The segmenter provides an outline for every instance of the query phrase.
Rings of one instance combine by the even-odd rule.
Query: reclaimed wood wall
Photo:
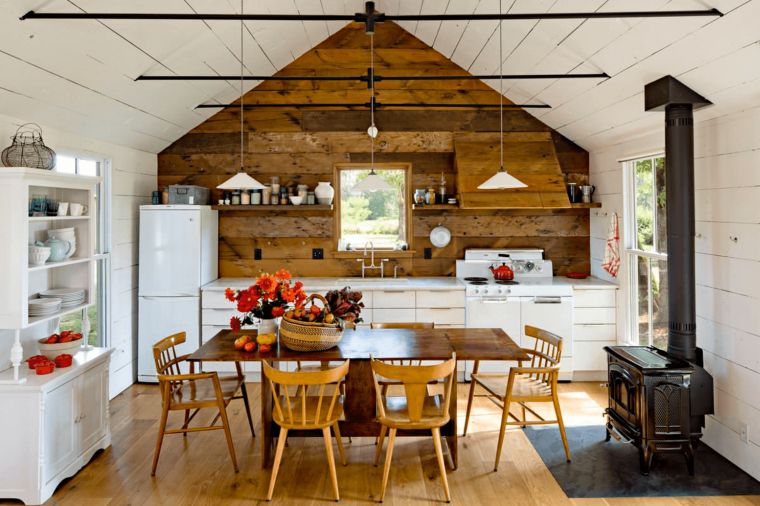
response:
[[[390,271],[396,263],[403,275],[453,275],[455,259],[462,258],[465,248],[518,247],[541,247],[554,262],[556,273],[589,270],[589,211],[582,209],[558,210],[498,210],[414,211],[412,253],[390,260]],[[277,174],[283,184],[309,184],[331,180],[334,163],[369,162],[370,143],[366,133],[370,112],[343,107],[317,109],[290,107],[245,110],[245,169],[264,183]],[[224,212],[220,212],[220,276],[251,276],[285,266],[299,276],[352,276],[361,273],[356,259],[335,251],[332,213],[309,212]],[[381,133],[376,142],[376,162],[410,162],[413,167],[413,188],[435,186],[444,172],[450,193],[455,191],[454,142],[459,137],[492,139],[499,128],[498,109],[379,109],[375,121]],[[201,124],[158,155],[158,185],[195,184],[213,188],[237,172],[239,165],[239,110],[228,107]],[[377,75],[463,75],[467,72],[393,23],[379,24],[375,38]],[[369,64],[368,39],[361,24],[351,24],[288,65],[277,75],[358,75],[366,73]],[[265,81],[246,94],[244,103],[364,103],[370,98],[366,83],[346,81]],[[376,86],[377,102],[476,103],[498,103],[499,95],[479,80],[423,81],[379,81]],[[507,132],[550,132],[562,172],[571,180],[584,184],[588,179],[588,153],[522,110],[505,110],[504,125]],[[427,234],[441,222],[452,231],[453,240],[446,248],[433,249]],[[323,248],[324,260],[312,260],[312,248]],[[254,260],[254,249],[261,249],[262,260]],[[425,248],[432,248],[432,258],[424,258]]]

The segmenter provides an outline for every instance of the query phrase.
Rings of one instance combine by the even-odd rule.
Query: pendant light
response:
[[[393,188],[389,183],[375,172],[374,161],[374,143],[379,131],[375,125],[374,112],[375,107],[374,68],[374,32],[370,33],[371,56],[370,73],[370,81],[371,97],[370,101],[371,111],[371,124],[367,131],[371,141],[371,155],[370,172],[366,178],[356,184],[352,189],[353,192],[368,192],[393,190]]]
[[[503,61],[502,20],[500,16],[499,23],[499,91],[500,101],[499,105],[500,119],[500,166],[496,174],[478,186],[478,189],[483,190],[507,189],[522,188],[527,187],[527,185],[508,173],[504,167],[503,117],[503,70],[502,72]],[[499,13],[501,16],[502,6],[502,0],[499,0]]]
[[[266,187],[257,180],[246,173],[244,169],[244,76],[245,72],[244,61],[244,23],[241,18],[240,27],[240,62],[241,66],[240,79],[240,168],[237,174],[217,187],[217,189],[224,190],[248,190],[263,189]],[[243,0],[241,0],[241,17],[243,13]]]

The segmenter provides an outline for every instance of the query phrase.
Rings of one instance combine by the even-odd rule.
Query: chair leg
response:
[[[383,384],[381,388],[381,395],[382,397],[386,397],[389,386],[388,384]]]
[[[154,455],[152,467],[151,476],[155,476],[159,457],[161,449],[168,417],[168,411],[169,413],[168,405],[164,401],[162,408],[162,412],[160,420],[156,445],[154,452]]]
[[[255,437],[255,433],[254,428],[247,391],[245,382],[243,382],[241,386],[241,392],[248,420],[249,426],[251,431],[252,437]]]
[[[522,422],[525,422],[527,421],[526,414],[526,408],[524,403],[520,403],[521,407],[522,415]],[[526,425],[523,423],[522,428],[526,428]]]
[[[239,473],[238,463],[237,465],[236,455],[230,429],[228,417],[227,416],[226,407],[223,399],[218,399],[219,409],[219,415],[221,418],[227,442],[229,452],[233,465],[235,473]]]
[[[283,453],[288,430],[285,428],[281,428],[278,440],[275,457],[273,465],[269,488],[268,490],[267,501],[271,501],[272,499],[274,488],[282,458]]]
[[[466,412],[466,416],[463,431],[463,437],[466,436],[467,431],[469,422],[474,395],[476,383],[475,379],[471,379],[467,405]]]
[[[447,502],[451,502],[450,494],[442,449],[441,442],[440,430],[437,426],[432,429],[432,435],[438,462],[439,470],[441,474],[441,478],[443,483],[446,500]]]
[[[340,500],[336,470],[332,447],[332,438],[329,426],[322,429],[330,474],[336,501]]]
[[[571,462],[571,455],[567,438],[564,423],[562,418],[560,406],[558,397],[555,391],[552,397],[556,415],[557,420],[564,448],[566,454],[566,458],[567,462]]]
[[[379,502],[383,502],[384,497],[389,477],[390,470],[392,459],[393,450],[395,438],[397,430],[396,428],[391,428],[389,436],[388,447],[386,454],[386,459],[384,467],[382,482],[381,491]]]
[[[339,427],[339,423],[336,421],[333,427],[339,455],[342,465],[345,466],[347,465],[347,461]]]
[[[374,465],[377,467],[379,463],[382,451],[383,444],[388,428],[386,425],[381,425],[381,429],[380,434],[376,441],[376,452]]]
[[[500,429],[497,447],[495,460],[494,467],[494,472],[498,471],[498,466],[505,436],[506,426],[508,419],[509,414],[510,400],[508,396],[504,402],[503,411],[500,424]]]
[[[190,419],[190,411],[189,409],[184,411],[184,422],[182,428],[184,429],[188,428]],[[187,437],[188,432],[183,432],[183,437]]]

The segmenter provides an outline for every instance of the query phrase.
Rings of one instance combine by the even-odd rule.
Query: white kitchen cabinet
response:
[[[372,295],[373,301],[373,308],[378,309],[384,309],[388,308],[392,309],[405,308],[409,308],[414,309],[416,305],[415,298],[415,292],[411,290],[375,290]]]
[[[573,312],[574,316],[573,334],[574,342],[574,379],[579,380],[602,380],[606,379],[607,359],[603,347],[617,345],[616,304],[616,286],[610,286],[601,288],[574,288],[575,307]]]
[[[68,368],[58,369],[50,375],[38,376],[31,371],[23,370],[27,381],[20,385],[0,385],[0,403],[8,408],[0,419],[0,446],[4,454],[0,462],[0,497],[21,499],[25,504],[41,504],[50,498],[61,481],[72,476],[90,461],[95,452],[110,446],[110,431],[108,413],[109,349],[95,348],[89,351],[79,351],[74,357],[74,364]],[[0,373],[0,379],[4,379],[12,374],[9,370]]]
[[[459,325],[464,326],[465,322],[465,307],[458,308],[444,307],[439,308],[416,308],[416,321],[421,322],[433,322],[436,327],[455,325]]]
[[[416,308],[465,308],[465,294],[463,289],[457,290],[416,290]]]
[[[373,308],[373,317],[372,322],[377,323],[388,323],[399,322],[403,323],[416,321],[415,307],[413,306],[409,308]]]

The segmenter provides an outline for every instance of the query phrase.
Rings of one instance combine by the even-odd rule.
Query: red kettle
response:
[[[513,280],[514,276],[513,269],[505,263],[502,263],[499,267],[490,266],[489,269],[493,275],[496,280],[500,280],[507,281]]]

